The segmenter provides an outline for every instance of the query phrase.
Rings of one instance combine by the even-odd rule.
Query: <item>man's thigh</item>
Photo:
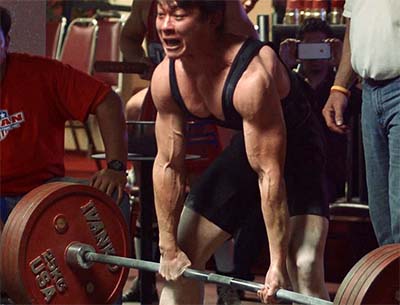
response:
[[[193,268],[203,269],[206,263],[220,245],[231,236],[231,235],[198,213],[189,208],[184,207],[180,220],[178,231],[178,243],[181,248],[188,256],[192,263]]]
[[[311,115],[305,123],[300,128],[288,132],[287,145],[287,155],[285,167],[285,178],[290,216],[305,215],[317,215],[329,218],[329,210],[325,183],[326,173],[325,169],[326,161],[325,143],[324,143],[322,131],[320,123],[314,115]]]
[[[225,231],[233,235],[240,226],[246,221],[250,211],[258,207],[261,214],[260,203],[260,199],[257,175],[252,169],[247,159],[244,143],[243,134],[238,134],[232,142],[212,164],[207,169],[197,181],[193,185],[184,205],[195,211]]]

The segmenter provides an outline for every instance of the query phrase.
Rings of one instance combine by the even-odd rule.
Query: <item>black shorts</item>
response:
[[[231,143],[209,167],[199,179],[192,188],[186,200],[185,205],[202,215],[228,233],[233,234],[245,223],[250,220],[252,213],[256,209],[261,213],[260,195],[257,175],[251,167],[246,156],[243,133],[240,133],[233,138]],[[291,216],[310,214],[329,217],[329,211],[324,184],[325,166],[325,151],[320,124],[312,114],[299,128],[288,131],[287,140],[287,156],[285,170],[285,177],[287,192],[289,212]]]

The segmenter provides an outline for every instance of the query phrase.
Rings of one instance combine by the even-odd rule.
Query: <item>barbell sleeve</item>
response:
[[[89,269],[95,262],[100,263],[142,270],[152,272],[158,272],[160,264],[155,262],[151,262],[142,260],[122,257],[111,255],[107,255],[96,253],[94,248],[88,245],[79,243],[73,243],[68,246],[66,253],[66,259],[69,264],[73,266],[78,266],[85,269]],[[201,281],[218,284],[247,291],[256,292],[263,288],[264,284],[239,279],[212,273],[203,272],[195,269],[187,268],[183,273],[184,277]],[[333,305],[333,303],[319,298],[309,296],[283,289],[278,289],[276,293],[276,297],[282,300],[309,305]]]

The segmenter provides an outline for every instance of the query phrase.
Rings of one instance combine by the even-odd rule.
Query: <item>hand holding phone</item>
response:
[[[299,42],[299,40],[288,38],[281,42],[279,52],[280,57],[287,67],[292,68],[294,68],[297,64],[297,45]]]
[[[342,41],[336,38],[329,38],[324,41],[331,45],[331,54],[332,52],[331,61],[331,65],[335,67],[338,67],[341,59],[342,53],[343,44]]]
[[[297,46],[297,59],[302,60],[327,60],[331,59],[332,54],[331,53],[331,47],[330,43],[326,42],[323,42],[319,43],[298,43]]]

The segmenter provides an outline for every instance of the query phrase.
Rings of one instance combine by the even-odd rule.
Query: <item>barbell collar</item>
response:
[[[68,264],[86,269],[90,268],[94,262],[119,266],[123,267],[132,268],[152,272],[158,272],[160,264],[155,262],[151,262],[142,260],[102,254],[95,252],[94,248],[88,245],[79,243],[71,243],[66,250],[66,259]],[[203,272],[198,270],[188,268],[183,273],[184,277],[201,281],[218,284],[248,291],[257,292],[265,286],[260,283],[252,282],[212,273]],[[332,302],[283,289],[277,289],[276,296],[278,299],[310,305],[333,305]]]
[[[68,264],[73,267],[79,267],[83,269],[90,269],[94,263],[94,262],[85,259],[85,254],[88,253],[93,253],[96,251],[95,250],[92,246],[85,244],[73,242],[67,247],[67,251],[65,253],[65,257]]]

